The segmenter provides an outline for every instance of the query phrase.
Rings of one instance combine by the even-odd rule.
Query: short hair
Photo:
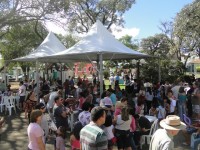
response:
[[[123,97],[119,100],[122,102],[128,101],[128,98],[127,97]]]
[[[72,132],[76,139],[79,140],[80,138],[80,132],[83,127],[82,123],[78,121],[78,122],[75,123],[74,127]]]
[[[32,123],[36,123],[37,122],[37,118],[40,116],[42,116],[42,112],[40,110],[36,109],[37,110],[33,110],[30,115],[30,122]]]
[[[54,98],[55,104],[58,99],[59,101],[60,96],[57,96]]]
[[[20,83],[22,86],[24,82],[22,81],[20,81]]]
[[[184,93],[185,92],[184,88],[185,89],[182,85],[179,89],[179,93]]]
[[[112,125],[112,116],[111,115],[107,115],[106,118],[104,125],[106,127],[108,127]]]
[[[87,111],[91,108],[91,104],[88,102],[84,102],[82,105],[82,110]]]
[[[104,115],[105,110],[101,107],[99,106],[97,106],[93,108],[91,112],[91,120],[95,122]]]

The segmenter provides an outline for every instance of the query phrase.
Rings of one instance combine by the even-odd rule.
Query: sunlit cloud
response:
[[[123,28],[118,26],[112,25],[111,30],[112,30],[112,34],[114,35],[116,39],[118,39],[126,35],[132,36],[133,39],[135,37],[139,34],[140,30],[139,28],[132,27],[134,28]]]

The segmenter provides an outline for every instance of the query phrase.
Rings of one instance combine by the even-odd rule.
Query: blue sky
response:
[[[136,0],[136,2],[129,11],[125,13],[124,17],[126,22],[125,27],[129,29],[133,28],[137,31],[138,35],[134,35],[136,39],[147,38],[145,37],[156,35],[154,34],[159,33],[161,32],[158,27],[160,26],[160,22],[163,21],[169,21],[176,16],[177,13],[181,11],[181,10],[184,6],[193,2],[193,0]]]

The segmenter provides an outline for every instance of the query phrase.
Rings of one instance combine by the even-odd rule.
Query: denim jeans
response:
[[[181,120],[182,122],[183,120],[183,114],[186,114],[186,104],[182,102],[178,102],[178,108],[179,116]]]

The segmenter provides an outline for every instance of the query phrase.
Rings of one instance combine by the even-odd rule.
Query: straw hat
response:
[[[164,129],[173,130],[182,130],[186,128],[186,127],[185,123],[184,123],[180,121],[180,117],[179,117],[175,115],[170,115],[165,118],[167,119],[165,119],[160,122],[160,126],[164,128]]]

